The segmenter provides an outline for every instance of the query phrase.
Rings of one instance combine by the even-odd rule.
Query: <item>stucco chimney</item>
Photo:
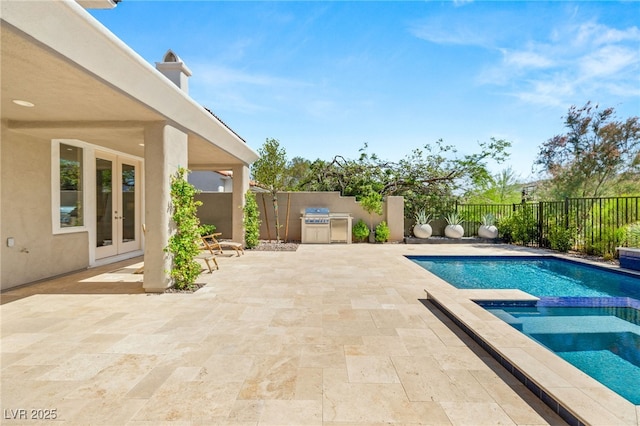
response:
[[[183,91],[188,94],[188,78],[192,75],[190,70],[183,62],[179,56],[174,53],[170,48],[165,54],[163,58],[163,62],[156,62],[156,69],[158,70],[175,84]]]

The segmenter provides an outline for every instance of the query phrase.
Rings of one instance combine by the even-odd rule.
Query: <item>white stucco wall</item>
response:
[[[224,176],[214,171],[192,171],[188,176],[188,181],[198,189],[198,190],[206,192],[232,192],[232,180],[230,177]]]
[[[3,122],[0,143],[1,147],[0,188],[0,215],[3,219],[0,223],[1,283],[2,290],[8,288],[68,272],[86,268],[89,264],[88,233],[84,232],[56,235],[52,234],[51,203],[51,141],[9,131]],[[15,242],[14,247],[7,247],[7,240],[10,236]]]

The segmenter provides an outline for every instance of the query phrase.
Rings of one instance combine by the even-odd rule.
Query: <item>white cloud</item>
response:
[[[503,56],[505,65],[514,67],[519,69],[524,68],[549,68],[555,64],[554,60],[540,53],[529,51],[513,51],[505,49],[502,49]]]
[[[475,0],[453,0],[454,5],[457,7],[463,6],[473,2]]]
[[[548,40],[536,40],[521,48],[501,48],[502,58],[500,62],[481,71],[478,77],[479,84],[490,84],[510,87],[512,95],[525,102],[553,106],[558,106],[581,102],[595,95],[602,97],[608,95],[619,97],[637,96],[640,85],[640,57],[638,53],[637,43],[640,39],[640,30],[636,26],[625,29],[618,29],[592,22],[588,22],[578,25],[557,27],[550,30]]]
[[[556,78],[548,80],[535,80],[527,82],[525,90],[513,92],[513,95],[524,102],[557,107],[564,107],[565,103],[564,99],[570,98],[575,92],[575,87],[574,83],[560,76]]]
[[[428,19],[415,24],[409,28],[409,32],[416,37],[435,44],[466,45],[488,47],[494,44],[492,32],[483,30],[482,25],[469,25],[464,21],[453,22],[436,19]]]
[[[640,61],[637,51],[620,46],[607,45],[591,53],[579,58],[578,65],[581,76],[586,79],[590,78],[614,76],[625,70],[638,65]]]
[[[241,69],[224,67],[210,64],[196,64],[191,67],[198,76],[198,79],[207,83],[207,85],[228,87],[236,84],[241,85],[268,86],[308,86],[309,84],[304,82],[277,77],[270,76],[265,74],[249,73]]]
[[[194,89],[201,95],[199,101],[216,110],[218,105],[225,109],[249,114],[272,110],[291,92],[300,92],[315,85],[299,80],[272,76],[267,74],[248,72],[242,69],[202,63],[191,65],[192,72],[197,78],[193,80]]]
[[[612,43],[618,43],[628,41],[640,41],[640,29],[633,27],[623,30],[612,28],[593,22],[587,22],[580,25],[576,31],[575,41],[578,45],[582,45],[587,47],[600,46]]]

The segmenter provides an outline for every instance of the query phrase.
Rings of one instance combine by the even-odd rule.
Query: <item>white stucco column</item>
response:
[[[170,254],[164,252],[164,248],[168,245],[168,240],[175,228],[171,216],[170,179],[180,167],[187,167],[188,158],[187,141],[187,134],[165,123],[151,124],[145,128],[145,213],[144,217],[145,229],[144,276],[143,288],[148,292],[161,292],[172,285],[172,281],[168,272],[171,268],[172,262]]]
[[[249,168],[245,165],[240,166],[236,166],[232,168],[233,176],[232,209],[232,240],[236,242],[245,243],[245,237],[243,221],[243,208],[245,204],[245,195],[249,188]]]
[[[385,200],[386,202],[386,219],[390,232],[389,241],[402,241],[404,237],[404,197],[400,196],[387,196]]]

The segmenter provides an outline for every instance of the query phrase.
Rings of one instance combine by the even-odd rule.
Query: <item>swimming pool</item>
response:
[[[549,256],[501,256],[497,257],[485,256],[408,256],[409,259],[458,288],[465,289],[519,289],[537,297],[605,297],[624,296],[640,300],[640,278],[636,275],[610,270]]]
[[[458,288],[465,289],[519,289],[541,299],[527,302],[483,301],[477,303],[521,332],[527,335],[623,397],[633,404],[640,405],[640,348],[640,277],[636,274],[610,270],[554,257],[521,256],[467,256],[408,256],[409,259]]]
[[[640,338],[640,316],[638,310],[628,307],[552,307],[543,305],[501,306],[484,306],[488,311],[551,350],[564,359],[634,404],[640,405]]]

